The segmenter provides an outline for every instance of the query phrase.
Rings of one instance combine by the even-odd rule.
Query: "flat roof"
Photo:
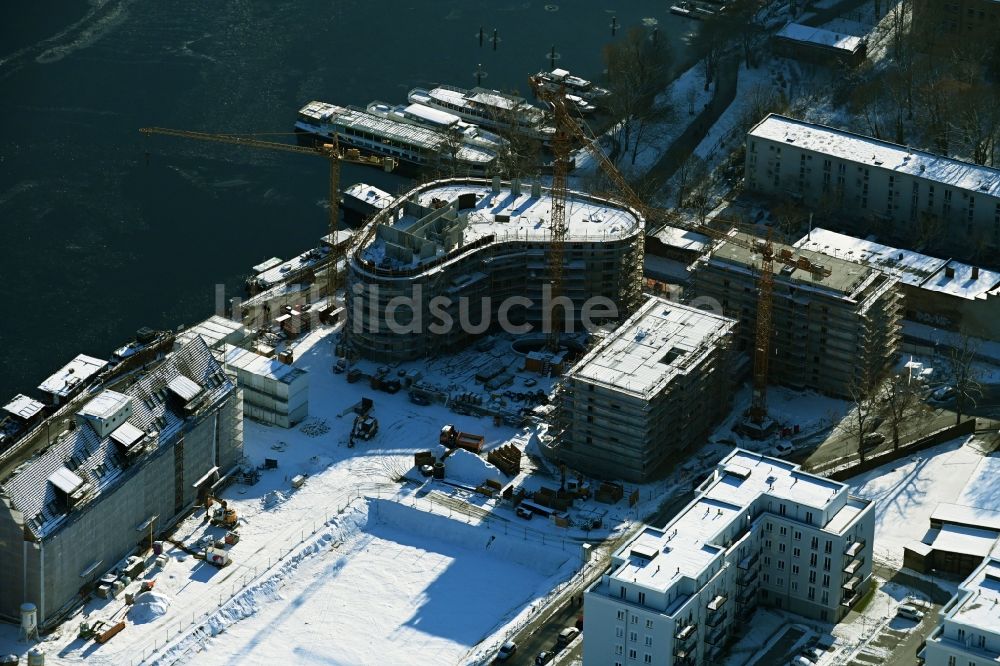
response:
[[[670,589],[678,577],[697,578],[725,549],[719,538],[720,534],[743,516],[759,495],[764,494],[824,510],[836,496],[847,492],[847,485],[800,471],[797,465],[741,449],[735,449],[717,464],[714,481],[661,529],[647,527],[638,535],[617,550],[615,556],[623,561],[611,574],[612,578],[632,582],[663,591]],[[848,498],[846,514],[842,508],[822,529],[841,533],[869,502]]]
[[[457,219],[449,223],[463,246],[491,235],[497,243],[506,240],[548,240],[551,235],[551,216],[552,200],[550,190],[542,187],[538,197],[532,196],[532,185],[527,182],[521,183],[521,192],[515,195],[509,183],[502,183],[499,192],[493,192],[491,181],[480,179],[447,179],[420,186],[397,199],[385,214],[394,213],[391,225],[382,225],[419,239],[421,246],[428,240],[433,244],[436,253],[421,259],[407,257],[408,261],[390,260],[392,268],[415,268],[421,263],[433,261],[446,251],[440,240],[426,222],[440,207],[441,202],[454,203],[463,195],[472,195],[476,201],[473,207],[457,210]],[[621,204],[570,190],[567,195],[565,212],[566,226],[566,241],[604,241],[630,237],[641,230],[643,222],[638,213]],[[386,256],[384,239],[377,235],[362,251],[362,256],[378,265],[390,259]],[[418,212],[404,203],[415,203],[420,207]]]
[[[54,374],[49,377],[37,387],[41,391],[65,398],[78,386],[97,374],[107,365],[106,361],[83,354],[80,354]]]
[[[663,227],[655,233],[653,237],[666,245],[683,250],[701,252],[710,246],[711,240],[708,236],[689,230],[667,225]]]
[[[44,409],[44,404],[29,397],[22,394],[19,394],[3,407],[4,411],[23,420],[29,420],[35,416]]]
[[[568,372],[568,377],[611,388],[636,396],[650,399],[664,389],[673,378],[690,372],[719,345],[723,344],[736,324],[735,320],[657,297],[651,297],[628,320],[591,350]]]
[[[930,520],[989,529],[1000,532],[1000,510],[996,509],[983,508],[953,503],[940,502],[935,508],[931,515]]]
[[[949,614],[952,620],[969,627],[978,628],[988,633],[995,633],[1000,625],[1000,559],[991,556],[984,561],[959,587],[967,593],[965,597]]]
[[[717,479],[705,492],[705,496],[748,506],[759,496],[765,493],[776,498],[785,499],[820,509],[826,507],[835,496],[847,490],[844,484],[801,471],[797,465],[776,458],[765,456],[737,448],[719,464],[720,473]],[[746,469],[750,473],[744,477],[721,472],[725,465],[735,465]]]
[[[125,422],[109,434],[110,438],[127,448],[132,446],[145,437],[145,432],[130,422]]]
[[[861,286],[867,283],[874,270],[868,266],[807,250],[795,248],[781,243],[771,242],[776,257],[773,263],[773,270],[776,282],[792,283],[796,285],[830,293],[838,297],[851,299]],[[754,276],[760,269],[760,255],[748,248],[730,242],[722,241],[714,250],[707,261],[730,263],[754,272]],[[806,258],[814,264],[820,265],[831,271],[830,275],[819,274],[800,268],[789,270],[784,263],[776,258],[783,249],[791,250],[794,256]],[[752,239],[749,235],[739,234],[745,239]]]
[[[306,373],[306,371],[242,348],[227,345],[225,351],[225,364],[237,368],[254,375],[271,379],[285,383],[290,383],[295,379]]]
[[[344,190],[344,197],[349,196],[369,204],[378,209],[384,208],[392,202],[393,198],[391,194],[372,185],[361,182],[353,184]]]
[[[131,396],[111,390],[104,390],[97,396],[85,404],[78,412],[81,416],[99,419],[108,419],[112,417],[122,409],[126,407],[132,399]]]
[[[860,37],[848,34],[843,34],[820,28],[790,22],[776,33],[776,37],[809,44],[838,50],[853,53],[861,46],[864,40]]]
[[[939,529],[931,545],[934,550],[952,553],[958,553],[980,558],[988,556],[997,542],[1000,533],[994,530],[977,528],[961,525],[946,524]]]
[[[900,249],[817,227],[797,241],[793,247],[817,252],[826,255],[875,267],[894,276],[903,284],[971,299],[995,292],[1000,284],[1000,272],[979,269],[978,277],[972,279],[973,266],[956,261],[938,258],[909,250]],[[948,276],[948,267],[955,273],[952,277]]]
[[[748,132],[748,136],[786,143],[796,147],[821,153],[863,165],[868,165],[930,180],[978,195],[1000,196],[1000,169],[973,164],[842,130],[807,122],[776,114],[770,114]]]

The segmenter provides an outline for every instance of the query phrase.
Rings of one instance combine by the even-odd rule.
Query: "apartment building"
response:
[[[890,368],[898,351],[900,340],[901,301],[897,278],[873,267],[775,243],[774,247],[771,349],[769,381],[801,389],[809,388],[831,395],[845,398]],[[744,350],[752,348],[757,314],[760,257],[741,245],[723,242],[693,265],[693,295],[698,298],[712,298],[721,305],[723,313],[740,321],[739,333]]]
[[[119,390],[107,389],[66,405],[76,413],[51,416],[51,432],[20,443],[0,461],[0,577],[0,617],[17,621],[21,602],[37,605],[39,626],[50,627],[88,596],[101,575],[138,547],[148,547],[153,535],[162,533],[215,487],[217,481],[235,467],[242,453],[242,404],[240,394],[200,337],[195,337],[136,382]],[[72,424],[66,430],[66,415]]]
[[[972,573],[959,587],[957,593],[941,611],[939,625],[931,634],[918,654],[918,663],[930,666],[983,666],[1000,662],[1000,548],[996,548]]]
[[[664,666],[693,666],[718,663],[725,648],[750,621],[758,605],[773,606],[817,620],[838,622],[871,585],[875,503],[849,496],[847,485],[802,472],[797,465],[736,448],[720,462],[712,475],[698,489],[697,497],[662,528],[647,527],[613,554],[610,568],[584,594],[584,664],[626,666],[645,664]]]
[[[558,457],[573,468],[593,475],[640,482],[650,479],[692,445],[699,443],[728,411],[734,382],[738,377],[736,355],[731,351],[736,320],[654,296],[608,337],[604,338],[569,370],[557,392],[562,433],[558,445]]]
[[[346,334],[354,350],[364,357],[381,361],[413,360],[451,351],[498,327],[502,319],[520,331],[542,332],[556,301],[547,295],[553,286],[550,265],[552,195],[537,183],[523,187],[519,181],[504,183],[494,180],[446,179],[420,185],[386,207],[369,223],[348,259]],[[572,191],[565,202],[564,260],[560,302],[571,306],[563,321],[578,330],[585,311],[595,324],[618,321],[641,304],[643,233],[644,220],[638,212],[609,200]],[[600,309],[584,309],[598,297],[604,297]]]
[[[1000,248],[1000,170],[960,161],[861,135],[771,113],[748,132],[746,140],[745,184],[748,190],[776,197],[793,197],[812,210],[830,210],[866,221],[866,228],[877,228],[881,234],[913,242],[936,243],[973,248],[980,244]]]
[[[860,263],[888,273],[898,279],[903,297],[904,317],[908,322],[991,340],[1000,340],[1000,273],[951,259],[946,259],[885,245],[869,240],[857,238],[817,227],[795,243],[795,248],[810,250],[826,255]]]

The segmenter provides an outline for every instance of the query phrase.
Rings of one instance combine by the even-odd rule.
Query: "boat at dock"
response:
[[[442,84],[430,89],[414,88],[408,94],[409,102],[451,113],[468,122],[500,132],[510,131],[548,143],[555,134],[555,127],[548,112],[529,103],[521,97],[479,87],[470,90]]]
[[[491,173],[497,159],[496,152],[484,147],[457,142],[445,132],[376,115],[354,107],[345,107],[319,101],[313,101],[299,109],[294,129],[305,142],[320,140],[331,141],[335,138],[342,145],[359,149],[365,153],[394,158],[417,168],[451,168],[463,173],[478,175]]]
[[[535,91],[541,90],[552,92],[564,91],[568,99],[582,112],[589,112],[585,106],[574,100],[570,99],[571,96],[596,107],[606,103],[610,100],[611,92],[607,89],[597,86],[593,82],[571,74],[569,70],[559,68],[549,71],[541,71],[528,78]]]
[[[367,106],[368,112],[391,120],[429,128],[446,133],[455,140],[468,145],[484,148],[497,152],[505,150],[509,143],[500,136],[464,120],[458,115],[421,104],[404,104],[392,105],[379,101],[374,101]]]

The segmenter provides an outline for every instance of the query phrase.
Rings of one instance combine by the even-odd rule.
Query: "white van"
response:
[[[924,613],[913,605],[909,604],[902,604],[897,609],[897,615],[909,619],[916,621],[920,621],[924,617]]]

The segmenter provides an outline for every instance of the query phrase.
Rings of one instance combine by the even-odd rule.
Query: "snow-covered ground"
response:
[[[618,166],[622,173],[629,178],[640,177],[656,164],[677,138],[686,130],[697,115],[712,98],[714,87],[706,91],[704,85],[704,77],[701,66],[696,64],[678,76],[655,100],[656,108],[670,110],[670,118],[662,122],[652,124],[646,131],[633,165],[630,151],[620,159]],[[582,150],[578,153],[573,179],[579,179],[593,176],[598,165],[588,151]],[[607,133],[615,131],[613,126]]]
[[[929,529],[929,517],[939,502],[958,502],[983,457],[976,449],[966,445],[967,440],[963,438],[928,449],[908,458],[895,461],[852,479],[849,484],[854,495],[877,501],[874,547],[874,556],[880,561],[897,566],[902,566],[904,546],[913,540],[921,540]],[[987,483],[1000,496],[1000,477],[995,477]]]
[[[137,607],[127,608],[124,599],[94,600],[41,642],[50,664],[217,663],[234,661],[303,663],[311,660],[291,646],[331,655],[338,664],[407,663],[411,654],[424,663],[465,663],[482,659],[561,587],[579,580],[581,544],[620,534],[671,494],[691,486],[687,471],[656,483],[625,488],[640,493],[639,505],[578,502],[569,512],[570,527],[564,529],[538,516],[529,522],[517,517],[509,503],[474,492],[487,477],[530,490],[559,487],[559,473],[543,461],[533,428],[518,429],[483,418],[456,414],[441,404],[415,405],[404,390],[392,395],[370,389],[367,382],[347,383],[345,374],[334,374],[333,329],[323,328],[310,333],[295,345],[296,366],[309,370],[310,417],[290,430],[245,421],[246,467],[259,467],[269,458],[277,461],[277,469],[263,470],[256,485],[232,485],[221,496],[238,512],[240,541],[227,549],[233,562],[220,570],[167,544],[167,565],[161,570],[151,563],[139,579],[155,581],[154,593],[137,596]],[[473,393],[513,410],[525,404],[516,394],[549,389],[553,380],[522,371],[523,358],[511,350],[510,340],[498,339],[490,350],[472,349],[439,359],[390,368],[394,373],[420,370],[423,381],[450,393]],[[414,467],[413,453],[425,449],[440,455],[439,430],[444,423],[484,436],[487,450],[511,441],[524,451],[521,474],[512,480],[475,455],[461,450],[447,459],[445,481],[426,480]],[[373,399],[380,430],[373,439],[348,446],[354,406],[364,395]],[[172,537],[195,549],[203,538],[224,536],[224,529],[205,524],[201,507],[177,527]],[[104,646],[76,638],[80,622],[124,618],[126,627]],[[474,381],[475,372],[495,360],[506,364],[515,376],[513,386],[490,393]],[[26,654],[28,645],[16,643],[17,628],[0,624],[0,653]],[[297,474],[306,477],[300,489],[290,484]],[[362,361],[357,367],[370,374],[376,366]],[[539,383],[529,391],[524,382],[530,377]],[[386,661],[386,645],[397,651]],[[295,628],[296,640],[282,640]],[[364,589],[364,604],[355,596]],[[136,591],[139,580],[125,590]]]

